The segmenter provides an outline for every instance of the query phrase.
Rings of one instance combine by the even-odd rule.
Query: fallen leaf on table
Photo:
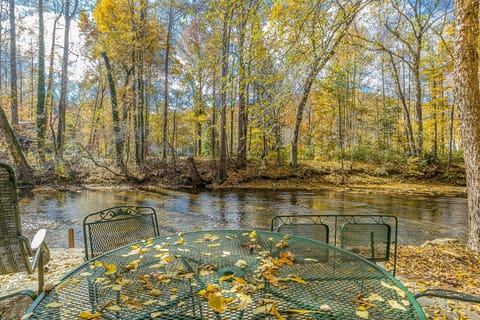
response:
[[[331,307],[330,306],[326,304],[322,304],[320,307],[320,310],[324,312],[331,312],[333,311]]]
[[[122,310],[121,307],[120,307],[117,305],[112,305],[114,306],[109,306],[105,308],[106,310],[113,311],[120,311]]]
[[[175,245],[181,245],[185,244],[185,241],[183,237],[182,237],[173,244]]]
[[[216,312],[221,312],[225,311],[228,304],[229,303],[233,301],[233,298],[227,298],[220,296],[222,295],[214,294],[209,294],[208,297],[208,303],[210,308]]]
[[[406,293],[400,288],[394,285],[391,285],[383,281],[381,281],[381,285],[385,287],[396,291],[398,295],[399,295],[404,298],[406,297]]]
[[[138,267],[140,260],[136,260],[129,262],[127,265],[122,267],[123,271],[124,270],[132,271],[132,272],[136,270]]]
[[[127,306],[127,308],[133,310],[138,309],[142,309],[144,308],[143,304],[138,301],[138,300],[133,299],[129,299],[124,301]]]
[[[286,320],[286,318],[281,315],[277,309],[275,303],[271,302],[270,302],[258,307],[254,310],[254,314],[259,314],[264,313],[269,314],[274,316],[276,320]],[[268,299],[263,299],[264,301]]]
[[[382,302],[384,301],[383,297],[382,297],[379,295],[374,293],[370,293],[368,297],[364,299],[367,301],[375,301]]]
[[[48,304],[44,307],[49,308],[57,308],[63,306],[63,304],[58,302],[53,302]]]
[[[226,275],[223,276],[218,279],[220,282],[227,281],[233,279],[234,275],[233,272],[232,274]]]
[[[369,314],[368,310],[357,310],[356,313],[357,317],[358,317],[362,319],[367,319],[369,318]]]
[[[151,305],[157,302],[157,300],[149,300],[144,302],[143,301],[143,305],[148,305],[146,306]]]
[[[158,312],[154,312],[150,314],[151,318],[155,318],[159,317],[164,313],[160,311]]]
[[[237,261],[234,265],[239,268],[243,268],[249,265],[248,264],[245,260],[241,260],[241,259]]]
[[[239,310],[246,310],[248,306],[249,305],[253,302],[252,298],[248,295],[241,295],[239,299],[240,301],[238,307]]]
[[[154,288],[149,292],[150,295],[155,296],[160,296],[162,292],[158,289]]]
[[[92,319],[101,317],[102,314],[98,312],[92,313],[88,311],[81,311],[79,315],[80,319]]]
[[[112,275],[116,273],[117,271],[117,266],[115,264],[111,264],[103,263],[103,267],[104,267],[106,271],[105,271],[104,275]]]
[[[298,276],[294,274],[290,274],[287,279],[291,281],[292,281],[302,284],[306,284],[309,283]]]
[[[406,308],[397,302],[398,301],[392,300],[388,300],[388,302],[393,309],[402,310],[402,311],[406,311]]]

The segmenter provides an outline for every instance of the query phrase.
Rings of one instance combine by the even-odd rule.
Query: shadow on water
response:
[[[135,190],[99,190],[74,192],[52,191],[39,191],[21,194],[20,208],[24,233],[31,238],[36,229],[45,228],[49,229],[47,243],[52,247],[68,247],[67,229],[73,228],[75,232],[75,247],[83,247],[82,223],[85,216],[89,213],[120,205],[137,205],[154,207],[157,212],[161,233],[165,234],[191,230],[236,228],[255,229],[269,229],[271,217],[278,214],[373,214],[396,215],[399,220],[399,243],[419,245],[427,240],[447,237],[460,239],[463,243],[466,239],[467,217],[467,204],[464,198],[385,195],[381,194],[354,194],[325,191],[315,192],[293,191],[209,191],[192,194],[181,192],[166,192],[161,194]]]

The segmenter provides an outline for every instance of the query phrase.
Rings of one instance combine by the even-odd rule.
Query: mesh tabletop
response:
[[[386,319],[425,319],[423,312],[411,294],[392,275],[359,256],[318,241],[275,233],[246,230],[216,230],[212,231],[193,232],[150,239],[112,251],[83,264],[62,278],[51,291],[43,293],[27,312],[30,319]]]

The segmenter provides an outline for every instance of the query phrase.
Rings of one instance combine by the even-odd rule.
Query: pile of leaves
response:
[[[480,295],[480,253],[475,251],[468,251],[465,246],[457,241],[448,239],[443,241],[434,241],[428,242],[419,247],[413,246],[399,246],[397,260],[397,277],[401,279],[403,283],[406,283],[410,290],[415,293],[423,291],[429,288],[448,289],[476,295]],[[476,319],[480,318],[480,304],[466,303],[453,300],[448,300],[444,303],[436,303],[424,307],[425,312],[430,315],[433,319],[451,319],[452,314],[456,315],[459,319]],[[468,314],[478,315],[478,318],[468,317]],[[387,269],[393,266],[387,264]]]

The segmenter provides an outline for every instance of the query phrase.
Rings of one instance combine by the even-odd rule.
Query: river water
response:
[[[156,209],[161,234],[204,229],[235,228],[258,229],[269,229],[272,216],[279,214],[380,214],[397,216],[399,223],[398,239],[400,244],[418,245],[436,238],[456,238],[465,243],[467,228],[467,204],[465,198],[445,197],[430,197],[406,195],[365,194],[343,193],[328,191],[309,192],[303,191],[250,191],[246,190],[224,191],[210,191],[194,193],[167,191],[160,193],[132,190],[86,190],[75,192],[53,191],[36,191],[32,193],[22,193],[19,203],[24,234],[31,238],[37,229],[44,228],[48,229],[47,244],[51,247],[68,247],[68,229],[73,228],[75,232],[75,247],[83,247],[82,220],[89,213],[120,205],[133,205],[150,206]]]

